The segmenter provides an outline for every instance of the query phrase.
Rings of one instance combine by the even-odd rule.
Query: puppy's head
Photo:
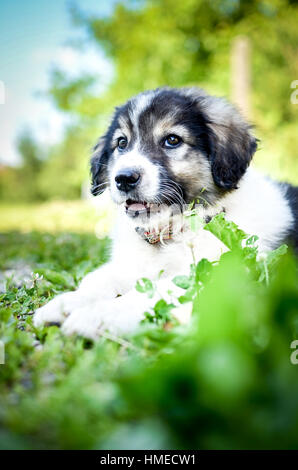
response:
[[[110,126],[105,136],[101,138],[95,148],[91,162],[92,184],[92,193],[96,195],[109,186],[113,202],[123,206],[129,215],[138,215],[157,205],[187,204],[194,200],[202,201],[206,204],[213,204],[228,191],[236,189],[239,181],[245,172],[257,147],[256,140],[250,132],[250,128],[237,111],[223,99],[210,96],[200,89],[193,88],[177,89],[164,88],[141,93],[116,110]]]

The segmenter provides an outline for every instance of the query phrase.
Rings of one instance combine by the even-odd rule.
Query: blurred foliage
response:
[[[21,166],[16,168],[0,167],[0,199],[9,202],[23,202],[44,201],[50,199],[77,199],[81,196],[82,190],[82,183],[88,181],[88,159],[83,157],[91,153],[92,145],[90,135],[90,130],[82,129],[75,127],[69,127],[62,142],[54,146],[44,149],[34,139],[28,132],[20,137],[18,146],[22,158],[22,162]]]
[[[291,103],[291,83],[298,78],[298,57],[297,53],[298,35],[297,23],[298,13],[298,2],[291,0],[186,0],[179,2],[172,0],[128,0],[117,2],[110,16],[101,17],[100,7],[97,14],[88,14],[73,5],[71,9],[74,25],[85,30],[88,38],[81,48],[94,44],[104,51],[107,59],[114,67],[114,79],[102,93],[95,93],[96,84],[100,86],[102,78],[86,74],[73,79],[57,67],[52,70],[49,96],[61,111],[71,116],[74,124],[66,130],[64,141],[52,149],[38,149],[43,158],[32,160],[32,167],[28,171],[28,148],[21,142],[20,149],[23,159],[23,167],[15,170],[5,168],[0,171],[0,197],[9,200],[28,200],[55,198],[73,199],[79,197],[81,183],[88,179],[88,160],[92,146],[106,127],[114,106],[119,105],[134,94],[147,89],[165,85],[176,86],[199,85],[211,93],[230,97],[230,59],[233,40],[240,35],[245,35],[250,39],[252,47],[252,95],[253,121],[256,125],[256,134],[261,140],[260,149],[255,158],[255,164],[273,176],[298,184],[298,106]],[[32,152],[37,156],[31,139]]]
[[[92,138],[90,138],[90,132],[72,127],[67,132],[64,140],[57,146],[51,148],[49,156],[44,164],[38,180],[38,186],[44,199],[76,199],[81,196],[82,188],[82,182],[88,180],[88,161],[85,155],[91,154],[92,143]]]
[[[192,323],[188,326],[178,325],[172,316],[173,308],[162,299],[146,317],[138,334],[122,339],[107,335],[94,344],[81,338],[65,338],[56,326],[35,330],[32,324],[32,311],[59,292],[75,288],[82,277],[108,258],[109,240],[98,240],[87,232],[95,227],[92,211],[79,203],[62,203],[55,202],[12,209],[7,205],[1,205],[0,270],[10,273],[5,292],[0,295],[0,340],[5,343],[6,363],[0,366],[0,448],[120,449],[251,448],[297,448],[298,424],[298,395],[297,366],[291,363],[291,341],[298,338],[298,297],[297,260],[282,247],[264,257],[258,256],[255,237],[248,237],[233,224],[218,215],[206,228],[225,243],[230,251],[223,255],[219,263],[211,263],[205,260],[193,264],[188,275],[176,277],[173,281],[185,290],[179,301],[193,303]],[[0,198],[25,202],[58,198],[72,199],[81,196],[81,182],[87,178],[90,147],[104,130],[113,107],[141,90],[164,85],[197,85],[205,87],[209,92],[228,96],[230,89],[230,56],[232,40],[238,35],[245,34],[252,40],[253,116],[263,148],[256,156],[256,163],[275,175],[297,183],[297,107],[290,103],[291,82],[298,78],[297,39],[297,1],[281,0],[268,1],[144,0],[119,2],[110,16],[87,15],[73,6],[72,13],[77,27],[86,28],[89,40],[103,49],[115,68],[114,80],[101,96],[94,93],[94,77],[83,76],[73,81],[56,68],[53,72],[50,95],[60,110],[71,115],[73,120],[60,144],[46,149],[40,148],[28,131],[19,138],[19,146],[23,159],[21,168],[0,168]],[[17,272],[20,259],[33,273],[29,281],[16,283],[11,273]],[[143,279],[137,285],[138,290],[151,295],[155,287],[151,280]],[[61,220],[52,214],[64,213]]]
[[[175,278],[175,283],[185,288],[185,297],[193,301],[193,314],[190,326],[178,325],[171,317],[166,302],[157,304],[136,335],[122,338],[107,335],[94,344],[81,338],[65,338],[57,327],[33,328],[32,311],[65,288],[73,289],[85,274],[107,259],[108,249],[107,240],[99,241],[89,234],[63,234],[56,236],[36,232],[27,234],[11,233],[1,237],[1,244],[7,255],[0,256],[0,265],[3,270],[8,260],[22,258],[35,265],[31,281],[16,288],[12,279],[8,280],[6,292],[0,295],[0,338],[5,344],[5,365],[0,365],[0,448],[67,449],[178,449],[297,448],[298,424],[298,393],[297,366],[291,363],[291,342],[298,336],[298,301],[297,260],[283,248],[262,257],[257,256],[256,238],[247,236],[233,224],[227,222],[220,214],[205,227],[232,248],[216,264],[205,260],[192,265],[189,276]],[[150,294],[155,284],[144,279],[138,288]]]
[[[13,204],[9,203],[0,205],[1,218],[0,219],[0,233],[6,233],[13,231],[19,231],[25,233],[32,231],[42,231],[52,233],[58,233],[65,231],[80,233],[92,233],[96,232],[98,236],[102,237],[108,234],[113,221],[113,214],[109,206],[103,205],[98,207],[91,205],[89,201],[75,200],[77,201],[54,201],[39,203]]]
[[[28,201],[37,200],[43,198],[38,186],[38,180],[42,170],[43,162],[41,152],[30,132],[28,130],[18,137],[18,149],[22,157],[22,165],[18,168],[0,167],[0,199],[11,201],[17,200]]]

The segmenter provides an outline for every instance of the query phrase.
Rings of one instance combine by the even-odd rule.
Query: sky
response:
[[[84,31],[73,26],[69,10],[70,2],[65,0],[0,0],[0,164],[16,165],[21,161],[17,150],[16,141],[19,134],[26,129],[30,129],[33,134],[42,145],[48,145],[59,141],[63,134],[63,130],[69,119],[55,108],[53,103],[44,93],[49,85],[49,71],[55,63],[69,75],[74,76],[79,75],[81,71],[90,72],[103,78],[103,84],[111,79],[113,71],[112,66],[97,47],[88,46],[88,50],[79,51],[70,46],[70,40],[84,40]],[[115,0],[77,0],[73,2],[86,12],[94,12],[99,15],[108,15],[112,10]]]

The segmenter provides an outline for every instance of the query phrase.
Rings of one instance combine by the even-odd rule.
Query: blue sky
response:
[[[88,46],[88,50],[76,51],[69,44],[70,40],[84,38],[84,31],[75,28],[72,24],[69,12],[69,1],[63,0],[1,0],[0,5],[0,78],[5,90],[5,100],[2,104],[0,95],[0,163],[16,164],[19,160],[15,144],[17,135],[25,128],[30,128],[41,143],[45,145],[53,143],[60,139],[67,120],[65,116],[56,110],[50,100],[40,96],[38,92],[46,90],[49,82],[49,71],[52,64],[57,64],[68,73],[74,75],[79,74],[81,70],[88,70],[108,80],[112,75],[112,69],[111,65],[97,48]],[[101,15],[109,14],[116,0],[76,0],[75,4],[87,11],[94,12]]]

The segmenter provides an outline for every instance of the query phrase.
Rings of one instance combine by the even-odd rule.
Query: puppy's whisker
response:
[[[183,192],[180,186],[175,182],[169,179],[165,180],[163,180],[161,186],[162,186],[161,191],[161,195],[169,202],[173,204],[177,204],[182,206],[185,202],[185,201],[183,197]]]
[[[101,183],[94,186],[93,187],[94,190],[99,188],[103,186],[105,186],[109,184],[108,182],[103,182],[105,183]]]
[[[179,192],[171,187],[170,185],[165,185],[165,187],[166,187],[168,191],[167,192],[171,193],[173,197],[178,199],[179,201],[183,201],[183,198]]]
[[[92,186],[92,194],[96,196],[99,195],[104,192],[109,183],[107,182],[105,182]]]

